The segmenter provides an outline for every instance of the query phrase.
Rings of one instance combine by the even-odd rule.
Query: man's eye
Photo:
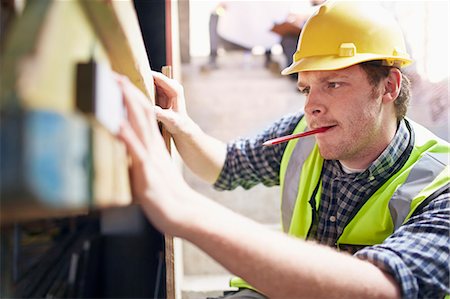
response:
[[[334,89],[338,88],[342,85],[340,83],[336,82],[329,82],[328,85],[329,88]]]
[[[303,95],[308,95],[310,90],[310,88],[306,87],[304,88],[299,88],[300,93],[305,94]]]

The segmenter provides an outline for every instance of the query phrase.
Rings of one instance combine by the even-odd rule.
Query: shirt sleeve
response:
[[[449,282],[450,220],[450,191],[448,187],[445,192],[415,212],[412,217],[393,234],[381,244],[364,248],[355,254],[358,258],[366,260],[387,272],[391,273],[396,281],[400,284],[402,292],[402,298],[444,298],[446,294],[450,294]]]
[[[277,121],[267,128],[261,133],[251,138],[241,138],[231,143],[227,144],[227,154],[224,165],[220,174],[213,187],[218,190],[232,190],[239,186],[248,189],[260,183],[266,186],[272,186],[279,185],[279,172],[281,160],[287,143],[283,143],[272,146],[263,146],[262,143],[270,139],[290,134],[292,133],[303,115],[303,112],[286,116]]]

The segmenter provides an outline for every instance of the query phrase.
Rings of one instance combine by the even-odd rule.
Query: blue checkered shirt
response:
[[[439,194],[431,195],[434,199],[419,207],[408,221],[398,229],[381,244],[365,247],[346,249],[357,257],[369,261],[385,271],[391,273],[401,286],[403,298],[442,298],[450,292],[449,282],[450,234],[450,190],[447,188]],[[402,159],[408,158],[404,153],[408,146],[411,134],[402,120],[393,140],[380,156],[363,172],[350,174],[344,172],[339,162],[325,159],[322,174],[322,196],[317,216],[309,238],[316,240],[318,243],[334,247],[347,222],[358,209],[360,204],[388,177],[400,167]],[[214,186],[217,190],[231,190],[239,186],[248,189],[260,183],[269,186],[280,185],[279,173],[281,160],[287,143],[267,147],[261,146],[264,141],[281,136],[291,134],[302,117],[301,112],[284,117],[253,138],[237,140],[227,145],[227,157],[221,173]]]

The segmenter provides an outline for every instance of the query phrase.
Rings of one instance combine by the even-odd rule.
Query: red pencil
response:
[[[316,129],[305,132],[289,135],[280,137],[266,141],[263,144],[263,146],[274,145],[291,140],[292,139],[303,137],[319,133],[324,132],[329,128],[326,127],[323,127]]]

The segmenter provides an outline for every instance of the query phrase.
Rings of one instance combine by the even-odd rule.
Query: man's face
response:
[[[387,133],[384,124],[386,115],[383,111],[381,92],[375,92],[374,87],[370,84],[364,71],[360,66],[356,65],[341,70],[331,71],[306,71],[299,74],[298,88],[306,95],[305,110],[307,123],[310,130],[322,127],[328,127],[327,131],[315,135],[321,155],[326,159],[339,160],[348,166],[356,168],[366,166],[376,158],[386,146]],[[357,161],[366,161],[362,164]]]

